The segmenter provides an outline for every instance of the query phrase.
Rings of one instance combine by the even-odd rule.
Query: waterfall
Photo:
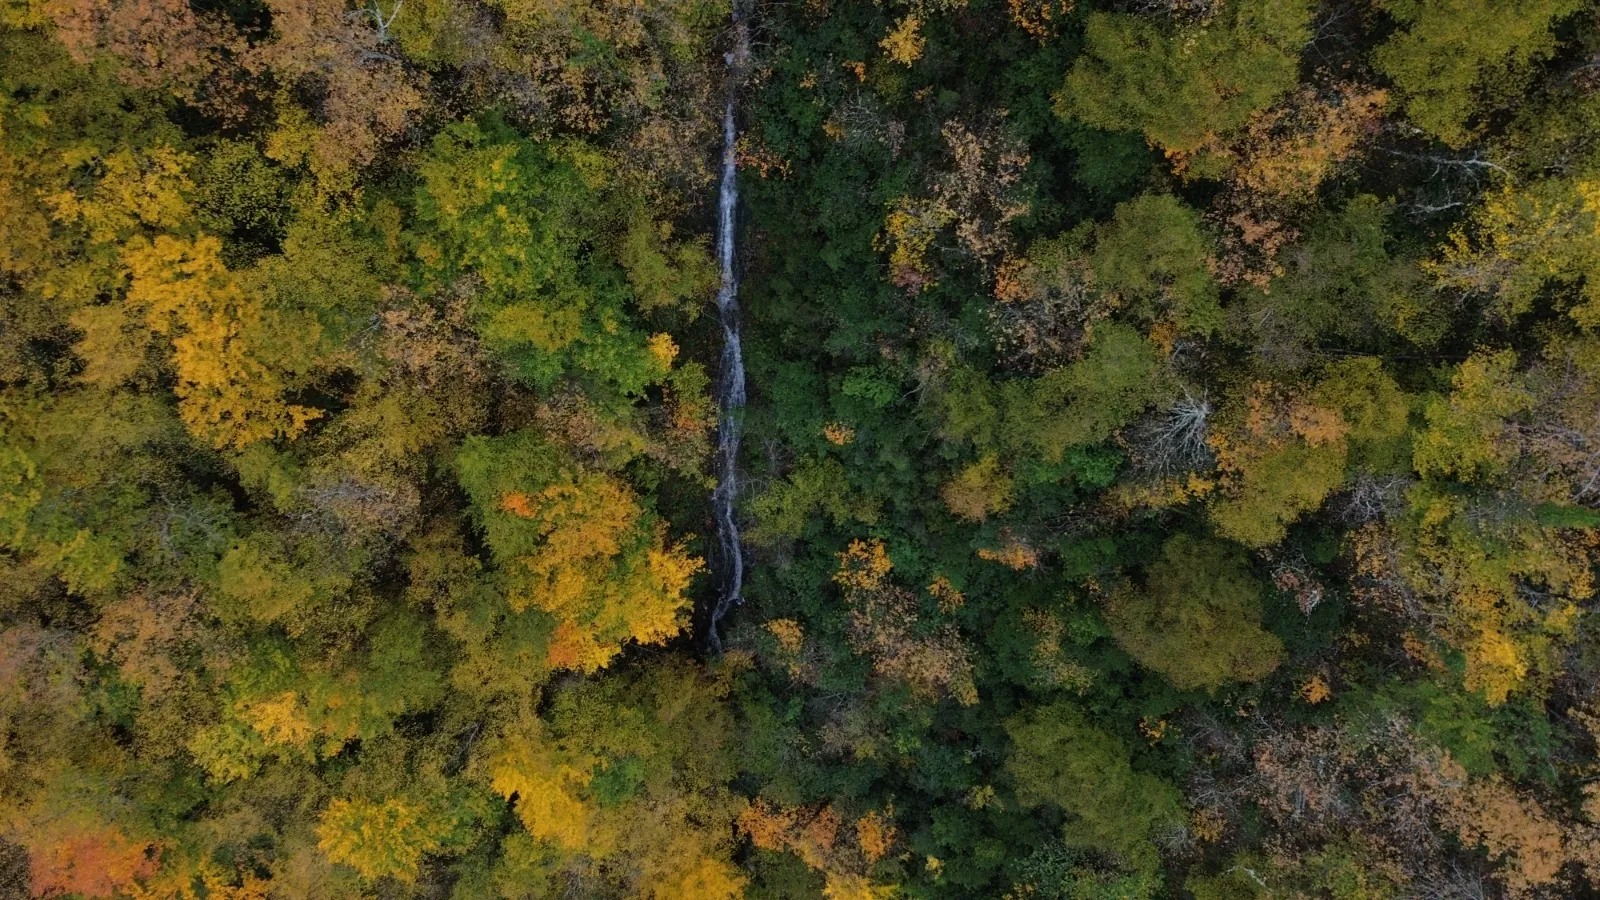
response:
[[[712,652],[721,653],[720,620],[743,599],[744,555],[736,508],[739,484],[737,467],[742,428],[742,412],[746,401],[745,378],[739,318],[735,231],[738,194],[736,155],[735,93],[739,75],[748,56],[748,30],[735,2],[732,14],[736,45],[725,57],[729,72],[729,86],[723,121],[722,165],[719,191],[717,247],[721,281],[716,300],[724,340],[717,386],[718,412],[718,434],[715,461],[716,486],[712,498],[718,542],[718,595],[709,617],[707,640]]]

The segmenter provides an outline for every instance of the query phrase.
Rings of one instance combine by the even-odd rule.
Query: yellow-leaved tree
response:
[[[549,742],[538,722],[534,721],[507,735],[501,748],[490,762],[491,783],[495,791],[505,797],[517,799],[516,811],[524,826],[535,839],[571,851],[596,848],[602,852],[610,844],[594,830],[590,808],[578,796],[586,786],[594,763],[580,754],[563,753]]]
[[[1453,376],[1450,393],[1432,398],[1425,407],[1426,427],[1415,436],[1412,465],[1423,480],[1406,494],[1406,513],[1390,532],[1374,527],[1357,546],[1360,571],[1372,585],[1394,584],[1386,592],[1409,591],[1432,616],[1429,624],[1438,637],[1465,656],[1465,687],[1482,693],[1491,704],[1503,702],[1510,693],[1540,684],[1558,667],[1559,653],[1574,634],[1580,604],[1596,591],[1590,558],[1592,514],[1568,503],[1583,498],[1584,469],[1567,465],[1572,440],[1584,433],[1583,412],[1574,418],[1562,395],[1586,396],[1573,388],[1585,381],[1579,359],[1564,359],[1558,352],[1533,372],[1519,371],[1515,352],[1479,350],[1462,363]]]
[[[506,585],[509,603],[518,613],[533,607],[555,619],[546,660],[551,668],[592,672],[606,665],[628,641],[659,645],[676,635],[685,623],[691,602],[685,592],[703,562],[667,542],[664,522],[641,506],[636,493],[612,475],[585,470],[560,449],[528,430],[499,438],[470,440],[458,458],[458,474],[471,497]]]
[[[271,329],[270,314],[259,299],[244,292],[236,276],[222,263],[220,240],[204,236],[191,240],[159,235],[152,241],[137,238],[126,246],[123,256],[131,277],[126,303],[144,314],[151,331],[171,337],[180,415],[192,434],[219,448],[241,448],[258,440],[298,436],[320,411],[286,401],[284,395],[288,387],[284,373],[264,348]]]
[[[1267,383],[1254,383],[1238,408],[1225,411],[1223,426],[1208,436],[1222,472],[1221,489],[1209,512],[1220,534],[1249,546],[1269,546],[1282,540],[1295,520],[1319,507],[1329,495],[1344,483],[1349,466],[1374,464],[1395,456],[1391,445],[1404,436],[1409,412],[1408,400],[1375,358],[1352,358],[1327,365],[1311,390],[1290,389]]]
[[[746,880],[732,861],[735,821],[745,803],[728,788],[736,769],[727,745],[735,729],[727,703],[729,679],[670,655],[638,672],[573,682],[550,698],[542,720],[527,716],[505,727],[490,753],[488,768],[493,790],[510,800],[529,837],[540,847],[538,866],[551,874],[582,869],[593,881],[585,886],[594,895],[665,900],[730,900],[742,896]]]
[[[379,803],[357,800],[337,799],[329,806],[317,828],[319,847],[334,861],[352,866],[366,879],[389,877],[408,882],[415,880],[423,856],[441,847],[440,836],[430,828],[423,811],[418,805],[400,798],[391,798]]]

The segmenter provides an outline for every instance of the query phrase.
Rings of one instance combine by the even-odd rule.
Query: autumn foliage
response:
[[[0,5],[0,898],[171,900],[930,900],[1580,899],[1600,892],[1600,142],[1598,0],[798,0],[8,0]]]

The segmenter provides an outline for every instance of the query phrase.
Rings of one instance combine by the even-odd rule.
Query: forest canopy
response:
[[[1548,898],[1600,896],[1600,301],[1600,5],[1588,0],[387,0],[9,0],[0,6],[0,898],[172,900],[957,900]]]

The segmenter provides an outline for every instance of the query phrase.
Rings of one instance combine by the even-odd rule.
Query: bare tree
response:
[[[1166,407],[1129,429],[1125,437],[1138,464],[1143,468],[1159,476],[1168,476],[1184,472],[1208,469],[1214,464],[1215,458],[1208,441],[1210,418],[1214,409],[1206,392],[1195,393],[1185,386],[1182,396]]]
[[[1349,524],[1358,525],[1385,519],[1399,509],[1406,490],[1416,481],[1411,477],[1397,475],[1379,476],[1364,472],[1357,476],[1347,491],[1332,506],[1338,515]]]
[[[354,15],[369,15],[373,22],[376,30],[376,36],[378,44],[385,44],[393,39],[388,31],[402,10],[404,0],[397,0],[386,17],[378,0],[371,0],[371,5],[355,12]]]

